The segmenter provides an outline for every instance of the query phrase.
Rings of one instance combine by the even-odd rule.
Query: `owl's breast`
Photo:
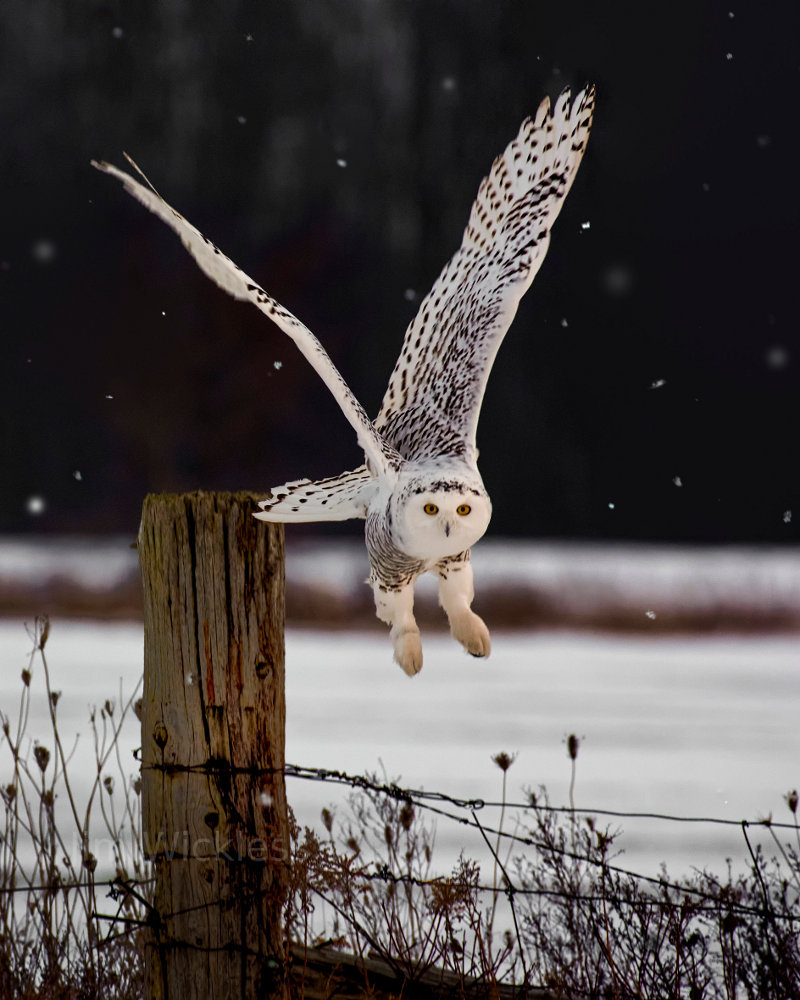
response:
[[[406,586],[428,568],[428,561],[411,556],[401,548],[395,533],[391,508],[388,503],[385,509],[370,510],[366,519],[365,536],[370,565],[370,583],[378,582],[382,589],[391,590],[399,590]]]

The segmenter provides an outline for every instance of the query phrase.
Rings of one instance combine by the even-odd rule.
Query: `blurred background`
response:
[[[64,4],[55,0],[6,0],[0,10],[2,221],[0,227],[2,456],[0,532],[135,535],[142,498],[149,490],[260,489],[297,477],[334,474],[361,461],[353,434],[327,391],[291,342],[252,307],[235,303],[201,274],[174,236],[88,161],[133,155],[162,194],[315,331],[370,414],[376,414],[407,323],[459,240],[480,179],[542,97],[595,80],[599,99],[589,150],[553,234],[550,252],[497,358],[480,423],[481,470],[494,504],[493,535],[560,539],[784,544],[798,541],[800,469],[793,448],[798,383],[796,117],[800,8],[789,0],[744,5],[684,0],[668,5],[384,0],[234,0],[201,8],[181,0]],[[302,528],[303,536],[361,533],[360,524]]]
[[[252,307],[234,302],[201,274],[173,234],[88,162],[131,154],[165,197],[316,333],[369,413],[376,414],[407,323],[459,241],[481,178],[543,96],[595,81],[598,105],[588,151],[553,233],[550,251],[497,357],[479,424],[481,470],[494,505],[493,526],[474,553],[479,611],[491,625],[494,645],[489,663],[472,661],[445,635],[434,591],[419,582],[426,667],[412,685],[392,663],[388,639],[371,609],[361,523],[295,526],[287,532],[289,625],[371,627],[376,634],[287,631],[288,759],[364,770],[381,761],[410,782],[486,798],[493,752],[521,750],[516,779],[550,784],[556,802],[567,795],[566,733],[588,737],[579,790],[582,803],[740,817],[786,808],[782,796],[797,781],[796,634],[800,627],[800,467],[796,455],[800,338],[797,315],[799,5],[793,0],[681,0],[664,4],[491,0],[229,0],[225,2],[6,0],[0,6],[0,275],[1,297],[0,649],[4,663],[0,703],[11,704],[30,643],[20,623],[45,610],[54,615],[52,658],[66,692],[59,717],[85,726],[85,699],[141,675],[141,601],[134,541],[146,492],[263,489],[295,478],[328,476],[361,463],[355,436],[321,382],[291,342]],[[713,858],[707,843],[670,831],[662,843],[643,833],[649,863],[667,855],[700,865]],[[720,859],[744,853],[737,827],[729,840],[713,840]]]

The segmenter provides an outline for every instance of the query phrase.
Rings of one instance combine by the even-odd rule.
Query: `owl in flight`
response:
[[[496,353],[548,249],[550,229],[571,186],[587,144],[594,104],[594,87],[587,87],[573,100],[565,89],[552,109],[545,98],[533,119],[528,119],[482,181],[459,249],[445,266],[408,328],[377,419],[372,422],[315,336],[155,192],[110,164],[93,162],[94,166],[120,179],[129,192],[175,231],[203,271],[233,297],[252,302],[292,339],[328,387],[354,429],[366,460],[359,468],[320,481],[296,480],[270,490],[254,517],[273,522],[301,522],[363,519],[377,616],[390,626],[395,659],[409,676],[418,673],[423,663],[420,635],[413,613],[414,581],[427,570],[438,575],[439,598],[454,636],[472,656],[486,657],[491,649],[488,627],[470,608],[474,595],[469,549],[486,533],[492,506],[477,468],[476,427],[487,378]]]

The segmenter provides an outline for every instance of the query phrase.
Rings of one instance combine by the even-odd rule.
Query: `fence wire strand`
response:
[[[740,904],[731,899],[726,900],[693,886],[621,867],[608,861],[549,843],[536,837],[513,832],[479,822],[478,811],[502,808],[505,803],[480,798],[464,798],[437,791],[410,788],[362,774],[353,774],[340,770],[287,763],[283,768],[236,769],[275,774],[280,769],[287,778],[340,785],[385,796],[397,802],[410,803],[435,815],[474,830],[490,845],[488,835],[516,844],[555,854],[662,890],[662,895],[641,895],[631,898],[616,895],[572,892],[554,888],[514,886],[506,872],[501,886],[470,882],[469,887],[479,892],[507,896],[512,903],[515,895],[568,899],[579,903],[612,902],[624,907],[683,906],[682,902],[665,898],[664,891],[698,899],[700,912],[719,912],[764,915],[793,923],[800,923],[800,915],[773,914],[765,889],[765,906],[761,908]],[[536,801],[506,802],[504,807],[564,815],[599,816],[740,827],[760,881],[756,857],[747,835],[749,827],[798,831],[797,824],[775,822],[770,819],[746,820],[599,809],[560,807]],[[134,891],[133,887],[153,885],[154,875],[147,878],[61,881],[45,885],[17,885],[0,887],[0,894],[19,893],[48,893],[106,886],[111,894]],[[420,888],[458,884],[448,876],[422,878],[377,865],[374,871],[360,871],[353,877],[366,883],[377,882],[413,885]],[[169,765],[177,770],[208,770],[208,765]],[[115,922],[122,918],[96,913],[97,918]],[[221,770],[221,762],[214,761],[213,770]],[[215,905],[211,902],[199,904],[198,909]]]
[[[380,792],[395,799],[414,801],[421,805],[425,802],[443,802],[465,810],[479,810],[487,808],[528,809],[534,808],[543,812],[600,816],[616,818],[648,819],[671,822],[704,824],[739,827],[745,822],[750,826],[762,826],[777,829],[797,830],[797,824],[777,822],[769,818],[747,820],[716,817],[675,815],[664,813],[599,809],[586,807],[558,806],[531,801],[523,802],[460,798],[442,792],[405,788],[391,782],[377,782],[365,775],[352,775],[344,771],[299,765],[287,763],[283,769],[286,776],[307,780],[317,780]]]

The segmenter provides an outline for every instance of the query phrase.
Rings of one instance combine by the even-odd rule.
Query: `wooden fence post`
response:
[[[145,648],[142,729],[143,833],[146,852],[155,864],[155,917],[146,952],[147,999],[166,1000],[284,997],[284,956],[281,917],[289,849],[284,777],[284,559],[282,526],[259,523],[252,516],[256,500],[248,493],[195,493],[183,495],[149,495],[144,502],[138,548],[144,587]]]

